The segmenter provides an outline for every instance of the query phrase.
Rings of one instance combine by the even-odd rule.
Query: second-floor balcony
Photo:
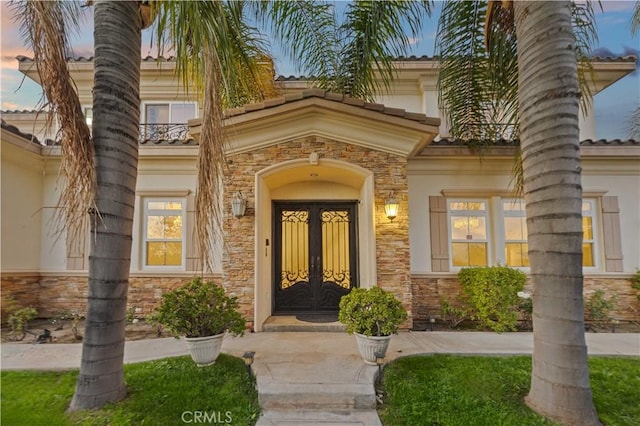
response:
[[[186,141],[190,139],[189,128],[188,124],[182,123],[140,123],[140,142],[151,141]]]

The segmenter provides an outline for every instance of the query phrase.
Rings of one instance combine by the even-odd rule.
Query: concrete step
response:
[[[257,422],[256,426],[325,426],[332,425],[355,426],[382,426],[375,409],[368,410],[276,410],[264,411]]]
[[[263,331],[268,332],[345,332],[346,328],[345,325],[339,322],[315,323],[298,320],[295,316],[272,316],[267,319],[263,325]]]
[[[373,385],[364,383],[357,384],[295,383],[269,383],[259,385],[259,403],[262,409],[267,411],[272,410],[348,410],[376,409],[376,400]]]

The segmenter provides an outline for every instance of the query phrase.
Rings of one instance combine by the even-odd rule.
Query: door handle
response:
[[[314,273],[315,273],[314,268],[315,270],[315,259],[312,255],[311,258],[311,263],[310,274],[310,278],[313,277]]]

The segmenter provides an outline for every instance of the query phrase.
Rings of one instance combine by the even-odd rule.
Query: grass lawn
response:
[[[177,357],[125,366],[125,377],[129,394],[125,400],[98,410],[66,414],[65,412],[72,397],[78,372],[37,372],[25,371],[1,373],[1,424],[6,425],[147,425],[173,425],[197,422],[195,416],[202,420],[208,417],[208,424],[215,418],[213,424],[254,425],[258,418],[259,408],[254,383],[249,380],[243,360],[222,354],[213,366],[198,368],[189,357]]]
[[[391,363],[384,369],[381,387],[384,394],[384,403],[378,412],[385,426],[398,425],[481,426],[508,425],[549,425],[553,424],[533,412],[522,402],[528,391],[530,382],[531,360],[530,356],[494,357],[437,355],[403,358]],[[640,358],[589,357],[591,384],[595,405],[601,420],[606,426],[640,425]]]

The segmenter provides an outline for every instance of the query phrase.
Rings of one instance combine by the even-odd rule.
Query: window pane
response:
[[[482,211],[486,210],[485,202],[449,202],[449,210],[465,210],[478,211]]]
[[[583,232],[583,239],[586,240],[593,240],[592,218],[588,216],[582,218]]]
[[[185,124],[191,119],[195,118],[195,104],[191,103],[187,104],[171,104],[171,122],[174,124]]]
[[[516,267],[529,267],[528,250],[528,243],[507,243],[505,246],[505,252],[506,262],[507,266]]]
[[[170,239],[182,239],[182,216],[165,216],[165,225],[164,229],[165,233],[165,238]]]
[[[165,205],[164,209],[171,210],[181,210],[182,208],[182,202],[178,201],[172,201],[174,202],[169,202],[165,203]]]
[[[486,219],[483,217],[469,217],[469,235],[471,235],[473,239],[477,239],[486,240]]]
[[[164,216],[147,216],[147,239],[161,239],[165,237],[165,233]]]
[[[150,266],[180,266],[182,263],[182,242],[147,242],[147,255],[146,264]]]
[[[160,266],[164,265],[165,257],[164,255],[165,251],[164,246],[165,242],[147,242],[147,255],[146,264],[152,266]]]
[[[452,250],[453,266],[487,266],[487,247],[486,243],[452,243]]]
[[[523,200],[507,200],[503,201],[503,210],[505,211],[524,212],[525,210],[525,204]]]
[[[595,266],[594,262],[593,249],[593,243],[583,243],[583,266],[587,267],[591,267]]]
[[[526,219],[523,217],[504,217],[505,227],[505,240],[527,240],[526,225]]]
[[[590,202],[583,202],[582,205],[582,211],[585,212],[591,212],[592,203]]]
[[[182,210],[182,202],[178,201],[149,201],[147,205],[148,205],[148,209],[153,210]]]
[[[165,265],[170,266],[180,266],[182,263],[182,242],[165,242],[166,252]]]
[[[451,227],[452,239],[457,240],[482,240],[486,239],[486,218],[474,216],[469,217],[455,216],[451,216]]]
[[[487,256],[486,243],[468,243],[469,248],[469,252],[470,266],[487,266]]]
[[[457,240],[465,240],[468,233],[469,224],[468,217],[452,216],[451,219],[451,227],[452,239]]]
[[[160,123],[165,124],[169,123],[169,104],[152,104],[150,105],[146,105],[145,122],[151,124],[156,123]]]
[[[468,245],[467,243],[452,243],[452,262],[453,266],[461,267],[462,266],[469,266],[469,262]]]

